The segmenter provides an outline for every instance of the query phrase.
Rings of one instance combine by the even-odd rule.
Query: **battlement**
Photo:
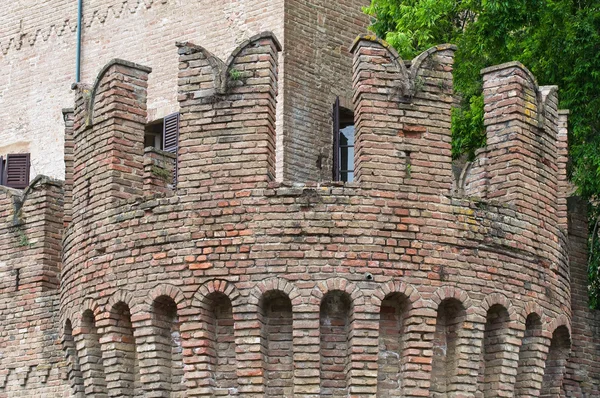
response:
[[[456,103],[452,79],[454,45],[434,47],[406,63],[385,42],[363,35],[352,44],[355,124],[355,181],[302,184],[275,181],[275,120],[279,42],[269,31],[243,42],[224,63],[204,48],[190,43],[178,43],[179,135],[168,151],[144,146],[148,68],[116,59],[103,69],[93,86],[77,85],[74,110],[64,110],[66,145],[65,215],[54,218],[65,225],[60,273],[60,339],[66,354],[68,384],[77,396],[96,394],[138,396],[342,397],[461,395],[490,396],[501,390],[509,396],[558,396],[567,364],[572,335],[571,270],[574,250],[569,247],[573,222],[566,207],[566,113],[559,111],[555,88],[540,87],[521,64],[511,63],[483,70],[487,147],[454,178],[451,155],[451,110]],[[8,220],[16,193],[9,190],[0,207]],[[59,193],[58,185],[48,184],[45,203]]]
[[[354,53],[355,163],[355,181],[364,188],[408,192],[424,195],[464,196],[515,204],[533,217],[546,216],[565,227],[566,167],[566,113],[558,111],[557,87],[539,87],[530,72],[522,64],[510,63],[483,70],[485,103],[485,122],[488,146],[481,150],[477,159],[464,167],[457,179],[453,176],[450,144],[451,112],[457,101],[453,93],[452,72],[454,45],[444,45],[433,47],[406,64],[384,41],[366,35],[358,37],[350,49]],[[180,59],[179,88],[180,113],[176,171],[178,195],[238,190],[274,180],[275,172],[275,100],[277,92],[277,55],[281,45],[268,31],[241,43],[225,63],[203,48],[189,43],[178,43]],[[72,166],[67,161],[67,170],[85,171],[86,178],[93,174],[100,192],[107,192],[116,200],[151,194],[153,189],[164,190],[158,182],[143,185],[144,173],[143,136],[147,76],[151,69],[116,59],[103,69],[92,88],[79,87],[74,123],[75,162]],[[98,197],[89,181],[75,172],[74,183],[80,197]],[[124,132],[106,133],[106,125],[128,125]],[[74,203],[74,212],[81,211],[82,203]],[[97,172],[83,165],[92,161]],[[100,178],[104,166],[111,171]]]

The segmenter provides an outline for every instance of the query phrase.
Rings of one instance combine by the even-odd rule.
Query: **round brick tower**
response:
[[[356,129],[355,182],[299,185],[274,182],[278,40],[266,32],[241,44],[225,63],[203,48],[189,43],[179,43],[179,134],[176,155],[143,147],[148,68],[117,59],[106,65],[93,86],[78,86],[75,112],[68,116],[67,145],[73,146],[73,161],[68,160],[66,195],[73,198],[65,240],[61,290],[61,319],[67,352],[74,358],[70,379],[77,396],[179,397],[190,396],[288,397],[559,396],[570,337],[570,293],[566,246],[566,114],[558,110],[555,87],[538,87],[530,72],[517,62],[483,70],[487,145],[473,162],[453,174],[450,140],[451,108],[454,104],[452,74],[454,46],[432,47],[406,65],[388,45],[365,35],[354,43],[353,103]]]

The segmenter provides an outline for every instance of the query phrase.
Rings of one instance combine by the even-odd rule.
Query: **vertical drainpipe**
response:
[[[83,0],[78,0],[78,6],[77,29],[77,43],[76,66],[76,83],[80,83],[81,71],[81,52],[82,30],[82,12]]]

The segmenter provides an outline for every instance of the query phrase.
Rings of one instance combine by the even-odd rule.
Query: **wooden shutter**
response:
[[[332,120],[333,118],[333,181],[340,181],[340,174],[339,172],[340,168],[339,149],[340,141],[339,143],[340,135],[339,131],[340,127],[340,112],[339,97],[336,97],[333,107]]]
[[[6,160],[6,164],[4,172],[5,177],[4,180],[4,185],[12,188],[23,189],[27,187],[29,183],[30,163],[30,153],[23,153],[21,154],[8,154]]]
[[[0,156],[0,185],[4,185],[4,160],[2,156]]]
[[[175,113],[169,115],[164,118],[163,127],[163,150],[174,154],[177,156],[178,149],[179,135],[179,127],[180,113]],[[175,187],[177,180],[177,169],[178,163],[176,157],[173,172],[173,184]]]

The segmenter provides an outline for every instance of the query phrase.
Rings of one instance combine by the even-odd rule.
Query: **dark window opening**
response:
[[[11,188],[20,189],[24,189],[29,185],[30,163],[30,153],[21,153],[19,154],[9,154],[5,157],[0,157],[0,184]]]
[[[163,119],[161,119],[146,125],[144,139],[144,147],[152,147],[163,150],[163,129],[164,131],[163,123]]]
[[[354,121],[354,115],[352,111],[345,108],[340,107],[339,102],[339,98],[336,99],[333,109],[334,140],[333,167],[333,181],[353,182],[354,178],[354,134],[355,130]]]

